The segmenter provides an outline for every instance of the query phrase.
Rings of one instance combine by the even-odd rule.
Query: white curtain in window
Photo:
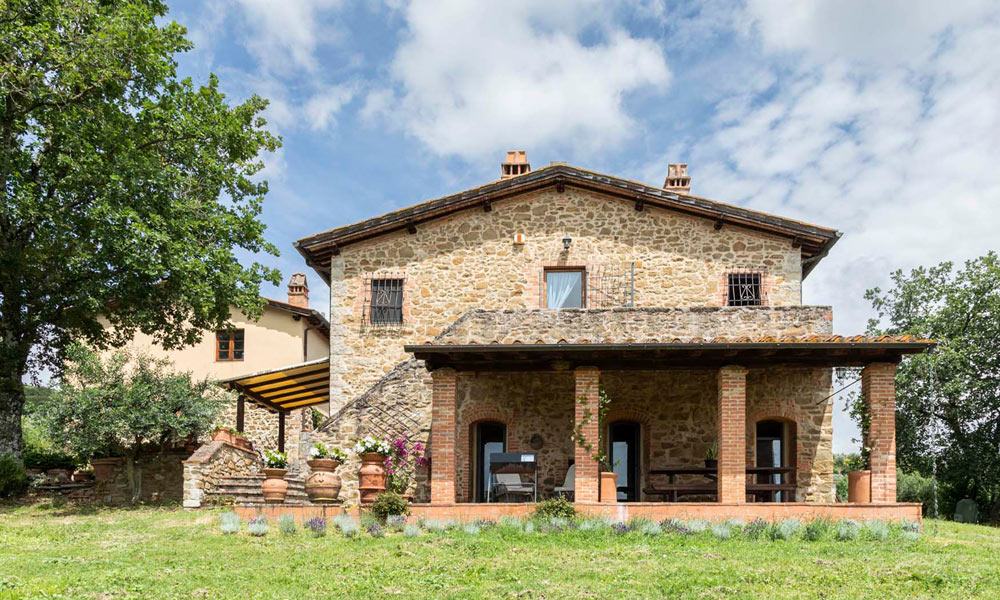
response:
[[[546,274],[547,308],[582,308],[582,273],[578,271],[566,271],[564,272],[550,272]]]

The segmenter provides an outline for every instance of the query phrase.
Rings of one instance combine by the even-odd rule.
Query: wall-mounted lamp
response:
[[[567,235],[562,239],[562,243],[564,248],[567,252],[570,248],[572,241],[571,237]]]

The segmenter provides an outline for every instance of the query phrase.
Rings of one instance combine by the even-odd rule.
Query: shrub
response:
[[[544,523],[546,531],[550,531],[559,532],[571,526],[571,521],[563,517],[551,517],[548,521]]]
[[[524,526],[523,530],[525,534],[533,534],[535,531],[535,526],[534,522],[530,521],[529,521],[524,524]]]
[[[305,528],[309,529],[315,537],[322,537],[326,535],[327,525],[327,520],[319,516],[314,518],[310,519],[304,524]]]
[[[802,523],[798,519],[792,518],[786,518],[775,524],[769,531],[771,539],[778,540],[788,540],[792,539],[798,534],[802,527]]]
[[[500,517],[499,524],[498,524],[500,528],[505,529],[516,530],[520,531],[522,527],[522,521],[516,517],[506,516]]]
[[[897,502],[917,502],[922,503],[922,509],[925,516],[932,505],[933,499],[933,480],[918,473],[913,473],[899,472],[897,476]]]
[[[921,538],[921,529],[918,523],[911,521],[903,521],[900,525],[900,535],[903,539],[910,540],[916,540]]]
[[[890,530],[889,525],[884,521],[871,520],[865,523],[862,529],[864,536],[868,539],[876,541],[883,541],[888,539]]]
[[[360,529],[359,523],[352,518],[346,515],[339,515],[334,521],[341,533],[348,538],[353,537],[359,533]]]
[[[746,526],[746,522],[740,519],[733,518],[728,520],[724,522],[735,532],[738,531],[742,531],[745,526]]]
[[[74,469],[79,465],[80,461],[74,457],[64,453],[54,450],[34,449],[28,448],[23,453],[23,462],[25,468],[31,468],[40,469],[44,471],[51,469]]]
[[[23,465],[13,454],[0,454],[0,497],[8,497],[21,494],[26,488],[28,483],[28,479],[25,473]]]
[[[673,518],[663,520],[660,524],[662,530],[671,533],[675,533],[685,535],[689,535],[694,532],[681,520]]]
[[[662,532],[662,528],[658,524],[654,522],[649,520],[645,520],[636,530],[641,532],[643,535],[652,536],[659,536]]]
[[[579,527],[580,531],[598,531],[607,528],[608,524],[602,519],[587,519],[580,522]]]
[[[576,510],[573,504],[563,497],[555,497],[543,501],[538,504],[533,515],[534,518],[547,519],[554,517],[559,517],[567,519],[572,519],[576,517]]]
[[[468,523],[463,526],[463,530],[466,534],[471,535],[478,535],[481,531],[480,527],[476,523],[472,522],[473,523]]]
[[[702,533],[709,529],[709,523],[704,520],[697,519],[689,522],[687,524],[688,529],[693,533]]]
[[[380,522],[385,523],[389,517],[408,514],[408,506],[406,501],[394,492],[383,492],[377,496],[370,510],[370,514]]]
[[[448,525],[445,521],[431,520],[426,520],[422,522],[423,528],[429,532],[436,533],[442,533],[448,529]]]
[[[366,530],[371,537],[376,538],[381,538],[385,536],[385,531],[384,527],[380,524],[376,522],[369,525]]]
[[[406,528],[407,519],[405,515],[393,515],[388,517],[386,521],[386,527],[391,530],[396,531],[402,531]]]
[[[803,533],[803,538],[807,541],[818,541],[828,537],[833,525],[828,519],[818,518],[810,521],[806,524]]]
[[[294,516],[290,514],[279,515],[278,522],[279,529],[283,535],[296,535],[297,529]]]
[[[719,539],[724,540],[730,539],[733,534],[732,528],[727,523],[723,522],[724,523],[716,523],[711,525],[711,532],[713,536]]]
[[[764,538],[768,533],[770,526],[768,522],[763,519],[758,517],[749,523],[743,530],[744,535],[749,539],[754,540],[758,540]]]
[[[415,524],[406,525],[403,531],[404,536],[409,538],[416,537],[420,536],[422,532],[420,526]]]
[[[266,517],[260,516],[253,519],[248,523],[247,530],[250,534],[256,537],[262,537],[266,535],[268,531],[268,527]]]
[[[237,534],[240,528],[240,521],[238,515],[234,512],[226,512],[221,514],[220,519],[220,527],[223,534]]]
[[[615,534],[623,535],[629,533],[631,530],[630,526],[626,523],[621,522],[617,522],[612,524],[611,529]]]
[[[837,539],[842,541],[857,540],[860,534],[860,527],[856,521],[848,519],[837,522],[835,533]]]

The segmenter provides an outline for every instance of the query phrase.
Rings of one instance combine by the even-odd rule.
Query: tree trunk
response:
[[[135,453],[127,453],[125,457],[125,461],[127,481],[130,498],[130,503],[135,504],[141,499],[141,481],[142,469],[137,463]]]
[[[23,384],[21,378],[23,374],[17,367],[16,361],[11,364],[5,360],[0,360],[0,454],[9,453],[21,458],[23,450],[21,419],[25,397]]]

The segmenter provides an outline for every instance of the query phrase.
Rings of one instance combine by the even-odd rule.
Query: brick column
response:
[[[739,366],[731,365],[722,367],[718,373],[718,499],[720,503],[746,503],[746,368]]]
[[[865,444],[870,450],[871,486],[871,502],[876,503],[896,503],[896,458],[895,429],[895,376],[897,364],[891,363],[871,363],[862,370],[862,392],[870,418],[868,435]]]
[[[456,423],[455,419],[456,403],[456,388],[457,374],[453,369],[445,368],[432,371],[433,389],[430,445],[431,477],[431,504],[455,504],[455,461]]]
[[[574,431],[589,414],[588,420],[580,429],[580,433],[585,437],[587,444],[593,446],[588,450],[574,440],[575,479],[575,503],[597,503],[599,499],[599,466],[593,455],[598,451],[599,437],[598,417],[599,403],[599,370],[595,367],[580,367],[575,370]]]

